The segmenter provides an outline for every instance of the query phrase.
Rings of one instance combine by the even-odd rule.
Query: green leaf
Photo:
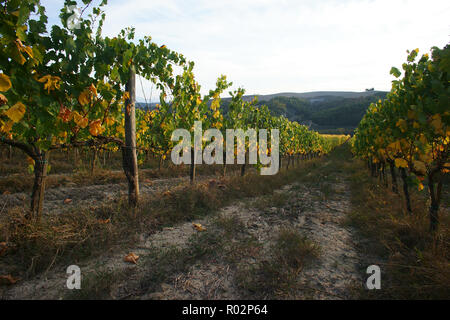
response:
[[[397,78],[400,77],[401,73],[396,67],[392,67],[390,71],[390,74]]]

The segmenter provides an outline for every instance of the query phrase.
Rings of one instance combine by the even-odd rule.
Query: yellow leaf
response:
[[[107,117],[106,120],[107,121],[105,121],[108,126],[112,125],[116,122],[115,121],[113,118]]]
[[[197,223],[193,223],[193,227],[198,231],[200,232],[202,231],[206,231],[206,228],[202,226],[203,225]]]
[[[2,73],[0,75],[0,91],[4,92],[8,91],[11,87],[12,85],[9,76],[6,75]]]
[[[24,47],[23,46],[23,50],[32,58],[34,58],[32,48],[28,46]]]
[[[12,127],[14,123],[12,120],[10,120],[1,126],[0,127],[0,132],[1,132],[9,134],[12,129]]]
[[[86,128],[89,122],[88,119],[82,116],[76,111],[75,111],[71,114],[73,114],[73,119],[74,121],[77,125],[78,126],[84,129],[85,128]]]
[[[27,61],[25,57],[22,54],[20,48],[16,42],[16,47],[13,48],[12,51],[11,55],[13,59],[19,63],[21,65],[25,64],[26,60]]]
[[[91,91],[94,96],[97,96],[97,91],[95,86],[93,85],[95,84],[91,84],[90,88],[89,86],[89,91]]]
[[[401,168],[407,168],[408,166],[408,164],[406,160],[400,158],[396,158],[395,161],[395,166]]]
[[[419,183],[418,188],[419,191],[422,191],[424,188],[423,184],[421,183]]]
[[[401,151],[401,146],[399,141],[396,141],[389,144],[387,148],[395,152],[397,152]]]
[[[82,118],[78,123],[79,126],[84,129],[85,128],[86,128],[89,122],[87,118]]]
[[[37,80],[40,82],[43,83],[48,81],[51,77],[50,75],[45,75],[47,76],[44,76]]]
[[[79,96],[78,98],[78,102],[82,105],[86,105],[90,102],[90,98],[89,91],[84,90]]]
[[[26,107],[21,102],[17,102],[17,103],[6,111],[5,112],[6,115],[15,123],[19,122],[23,117],[26,111]]]
[[[48,93],[53,90],[58,89],[60,88],[60,84],[61,78],[57,76],[46,75],[37,80],[42,83],[46,82],[45,83],[44,88],[48,90]]]
[[[96,121],[92,121],[89,125],[89,132],[90,132],[92,136],[97,136],[101,134],[104,130],[101,125],[101,120],[94,120]]]

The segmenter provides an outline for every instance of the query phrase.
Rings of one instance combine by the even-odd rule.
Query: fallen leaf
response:
[[[16,283],[16,282],[20,280],[20,278],[16,278],[16,279],[14,278],[10,275],[0,275],[0,280],[6,280],[6,284],[7,284],[11,285]],[[4,281],[0,281],[0,285],[2,283],[4,283]]]
[[[133,263],[136,264],[138,259],[139,259],[139,255],[138,257],[137,255],[133,253],[129,253],[126,257],[125,255],[124,261],[127,262]]]
[[[64,200],[64,204],[70,204],[72,201],[72,199],[68,198]]]
[[[206,228],[201,225],[202,224],[193,223],[193,226],[196,230],[201,232],[202,231],[206,231]]]
[[[100,224],[106,224],[110,223],[111,219],[110,221],[110,218],[104,220],[103,219],[99,219],[98,222]]]

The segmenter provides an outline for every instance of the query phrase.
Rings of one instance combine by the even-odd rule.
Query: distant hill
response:
[[[307,125],[313,129],[323,133],[352,133],[362,118],[371,103],[386,97],[387,92],[383,91],[378,91],[371,90],[362,92],[336,91],[323,91],[299,93],[292,92],[288,92],[265,95],[247,95],[242,98],[248,102],[256,97],[258,100],[258,105],[267,105],[274,115],[283,115],[292,120]],[[144,109],[154,109],[157,103],[147,103],[138,102],[136,107]],[[222,98],[221,106],[225,114],[227,111],[231,98]]]
[[[311,100],[329,98],[333,97],[340,98],[358,98],[376,95],[381,94],[385,95],[388,92],[382,91],[373,91],[356,92],[348,91],[318,91],[301,93],[289,92],[278,93],[274,94],[262,95],[248,95],[244,96],[244,99],[251,100],[255,97],[257,97],[259,101],[267,101],[272,99],[276,97],[293,97],[303,99]]]
[[[265,95],[250,95],[244,96],[244,100],[249,101],[256,97],[258,100],[258,105],[267,105],[274,115],[283,115],[292,120],[307,125],[313,129],[325,133],[352,133],[364,115],[369,105],[373,102],[386,97],[387,92],[370,90],[362,92],[332,91],[323,91],[300,93],[294,93],[290,92]],[[226,111],[230,100],[230,98],[225,98],[221,100],[223,107]]]

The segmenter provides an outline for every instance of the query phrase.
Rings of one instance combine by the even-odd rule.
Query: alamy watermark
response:
[[[75,265],[70,265],[67,269],[66,273],[70,275],[67,279],[66,284],[67,288],[71,290],[76,289],[78,290],[81,289],[81,270],[79,266]]]
[[[176,142],[181,140],[173,149],[171,153],[172,162],[177,165],[182,164],[191,164],[192,158],[195,164],[224,164],[224,159],[226,164],[235,164],[235,138],[237,142],[236,146],[237,164],[245,164],[247,150],[245,140],[248,139],[248,164],[256,164],[260,163],[263,167],[261,169],[261,175],[275,175],[279,169],[279,129],[270,129],[270,149],[268,142],[268,129],[259,129],[259,138],[255,129],[249,129],[245,131],[241,129],[226,129],[226,152],[224,152],[224,138],[221,131],[213,128],[206,130],[203,135],[202,121],[194,121],[194,150],[192,151],[192,144],[191,135],[189,131],[185,129],[178,129],[174,130],[170,140]],[[209,143],[203,150],[203,142]]]
[[[381,289],[381,270],[379,266],[375,265],[371,265],[367,268],[366,273],[370,275],[366,281],[366,285],[367,289],[371,290],[376,289]]]

